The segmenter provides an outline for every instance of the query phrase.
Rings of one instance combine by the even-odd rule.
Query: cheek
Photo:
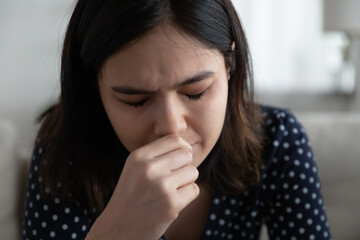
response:
[[[198,166],[206,157],[210,152],[216,143],[221,133],[223,126],[225,117],[227,102],[227,88],[216,88],[217,91],[204,102],[204,104],[201,104],[197,110],[194,114],[196,121],[195,131],[200,135],[202,140],[200,145],[198,149],[200,149],[196,158],[196,165]]]
[[[210,94],[208,99],[199,110],[202,115],[202,119],[203,125],[206,125],[207,130],[206,132],[210,135],[219,135],[223,125],[226,110],[227,102],[227,96],[228,92],[227,89],[227,85],[223,84],[219,84],[219,86],[216,86]]]
[[[137,118],[129,116],[130,115],[125,116],[122,114],[116,114],[111,121],[111,123],[119,139],[127,150],[131,152],[145,144],[147,141],[147,137],[149,134],[148,128],[146,126],[146,122],[137,117]]]
[[[141,146],[143,145],[142,140],[147,133],[144,123],[143,119],[133,116],[126,111],[122,105],[118,102],[114,100],[108,99],[103,99],[104,107],[110,122],[118,138],[122,143],[127,150],[131,152]]]

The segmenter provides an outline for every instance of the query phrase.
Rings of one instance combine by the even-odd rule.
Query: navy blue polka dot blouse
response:
[[[262,169],[262,177],[257,187],[240,195],[225,195],[219,192],[215,192],[211,206],[210,213],[201,238],[205,240],[230,239],[259,239],[261,225],[266,224],[270,240],[284,239],[295,240],[304,239],[315,240],[331,239],[328,222],[326,216],[317,169],[312,151],[311,146],[304,129],[290,111],[271,107],[263,107],[263,114],[265,118],[267,136],[270,141],[266,147]],[[39,186],[42,180],[38,173],[38,167],[42,154],[42,148],[36,148],[33,155],[30,170],[26,198],[25,213],[22,232],[23,239],[84,239],[89,230],[96,219],[97,215],[89,212],[78,206],[61,202],[58,198],[43,198],[39,193]],[[61,189],[61,182],[57,186]]]

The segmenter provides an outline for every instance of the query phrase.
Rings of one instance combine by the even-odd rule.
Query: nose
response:
[[[184,106],[180,103],[175,100],[177,99],[167,99],[160,103],[155,111],[155,116],[154,131],[155,135],[160,136],[158,137],[164,136],[170,134],[179,134],[183,132],[187,129],[187,125],[185,115]]]

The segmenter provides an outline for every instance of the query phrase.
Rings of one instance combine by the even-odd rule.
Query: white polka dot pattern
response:
[[[205,240],[232,239],[258,239],[260,228],[264,222],[267,226],[270,240],[285,239],[309,239],[326,240],[331,238],[322,197],[318,173],[311,147],[304,129],[289,111],[263,106],[263,114],[265,118],[265,129],[268,137],[264,154],[264,163],[261,169],[262,175],[258,186],[239,195],[228,196],[216,191],[212,203],[209,216],[201,238]],[[96,220],[96,216],[90,217],[87,211],[78,206],[74,206],[61,202],[60,198],[45,198],[39,195],[39,186],[42,178],[38,176],[38,166],[42,152],[42,148],[36,148],[33,157],[29,177],[26,206],[23,225],[23,239],[84,239],[92,224]],[[61,183],[57,183],[57,187],[61,188]],[[162,236],[160,240],[166,240]]]
[[[30,170],[27,197],[26,202],[25,217],[23,223],[23,231],[22,229],[23,240],[38,239],[84,239],[93,222],[94,222],[96,218],[95,214],[92,219],[87,213],[87,212],[77,206],[73,206],[61,202],[60,198],[55,198],[45,197],[39,194],[40,182],[40,178],[37,171],[43,150],[42,148],[36,148],[32,160]],[[61,186],[61,182],[56,185],[59,189]]]

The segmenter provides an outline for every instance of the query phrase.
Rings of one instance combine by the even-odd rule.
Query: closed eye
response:
[[[203,96],[206,91],[206,90],[202,91],[201,93],[197,94],[183,94],[183,96],[184,96],[189,99],[189,100],[194,101],[200,100],[202,96]],[[125,104],[132,106],[136,108],[141,107],[149,100],[147,99],[137,102],[126,102],[124,101]]]
[[[143,101],[135,102],[136,103],[128,102],[123,102],[126,104],[132,106],[136,108],[143,106],[148,100],[141,100]]]
[[[204,90],[204,91],[198,94],[193,95],[185,94],[185,95],[189,100],[196,101],[200,99],[201,99],[201,98],[204,94],[206,90]]]

